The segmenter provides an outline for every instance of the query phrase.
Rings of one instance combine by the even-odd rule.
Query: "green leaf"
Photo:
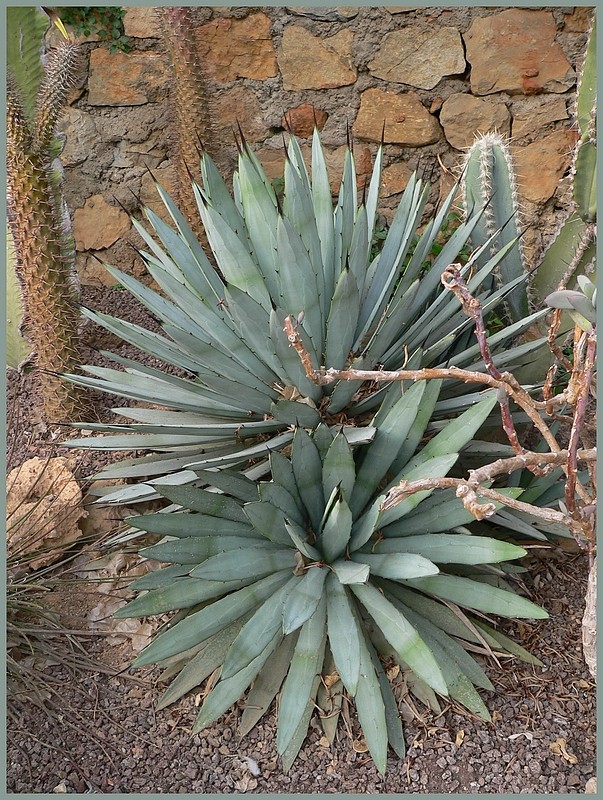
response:
[[[355,704],[366,743],[377,768],[382,775],[386,770],[388,737],[387,730],[386,711],[382,696],[381,689],[364,636],[359,637],[360,653],[360,672],[357,689],[355,696]]]
[[[325,502],[322,486],[322,465],[319,453],[315,444],[304,428],[297,428],[294,435],[291,457],[295,478],[300,496],[310,517],[314,531],[319,531],[321,518]]]
[[[377,624],[387,640],[402,660],[421,678],[436,691],[444,695],[448,693],[444,679],[437,663],[431,651],[423,641],[417,632],[400,611],[390,602],[373,586],[369,584],[365,585],[353,584],[351,588]],[[425,578],[419,580],[433,580],[433,578]]]
[[[257,531],[272,542],[279,544],[286,545],[290,545],[290,539],[285,526],[285,522],[286,518],[284,512],[265,501],[257,501],[259,502],[249,503],[244,506],[244,511],[248,519]]]
[[[165,588],[173,583],[175,578],[187,576],[191,568],[186,565],[176,565],[150,571],[129,583],[128,588],[133,591],[139,591],[162,588]]]
[[[330,564],[331,568],[341,584],[364,584],[368,579],[370,570],[367,564],[360,564],[350,561],[340,559]]]
[[[303,554],[307,558],[317,562],[322,560],[321,553],[308,542],[309,535],[305,529],[288,520],[285,519],[284,526],[291,540],[299,552]]]
[[[409,585],[440,598],[454,602],[461,606],[501,616],[541,619],[547,619],[549,615],[546,611],[525,598],[517,595],[471,579],[452,575],[440,574],[436,576],[414,579],[406,581]]]
[[[335,283],[334,272],[334,238],[333,215],[333,203],[327,168],[322,147],[317,129],[315,128],[312,141],[312,197],[319,239],[320,239],[324,277],[325,290],[323,300],[323,313],[326,317],[329,303],[333,293]]]
[[[255,680],[246,700],[244,709],[239,726],[239,734],[242,738],[252,729],[269,708],[280,688],[288,671],[297,639],[297,633],[286,637],[268,659]]]
[[[225,495],[189,486],[182,487],[178,486],[159,485],[156,490],[171,502],[190,510],[236,522],[247,523],[247,518],[239,502]]]
[[[238,551],[252,547],[262,549],[265,553],[274,552],[275,548],[273,544],[254,537],[236,536],[213,536],[209,535],[166,541],[142,549],[140,553],[143,557],[165,562],[196,565],[216,555],[230,551]],[[237,553],[237,557],[241,557],[241,553]]]
[[[289,743],[281,755],[281,760],[283,771],[286,775],[296,758],[306,737],[310,721],[315,708],[314,704],[321,681],[318,674],[314,680],[310,691],[309,698],[298,725],[290,739]]]
[[[350,269],[344,269],[337,281],[327,322],[326,351],[325,362],[328,367],[336,369],[344,369],[354,342],[354,336],[360,305],[360,296],[356,279]]]
[[[361,634],[356,617],[352,609],[352,603],[345,588],[332,572],[327,578],[326,587],[327,609],[327,625],[330,649],[338,672],[348,692],[353,696],[356,692],[360,671],[360,640]]]
[[[354,552],[364,545],[371,537],[380,525],[381,514],[380,507],[386,495],[380,495],[376,500],[360,518],[353,524],[349,548],[350,552]]]
[[[365,449],[361,464],[358,468],[354,492],[351,502],[352,511],[356,514],[361,511],[372,496],[398,454],[414,422],[425,388],[425,382],[418,382],[410,387],[393,407],[383,420],[373,423],[379,429],[370,447]]]
[[[269,597],[291,577],[288,569],[275,574],[271,574],[259,581],[219,600],[188,616],[160,635],[140,653],[133,663],[135,667],[158,662],[184,651],[204,641],[254,608]]]
[[[220,680],[207,696],[192,729],[192,735],[198,733],[217,719],[238,700],[262,668],[271,654],[279,644],[283,637],[279,632],[259,655],[243,669],[226,679]]]
[[[240,619],[233,623],[207,640],[204,644],[202,650],[191,659],[187,663],[163,694],[157,706],[157,710],[161,710],[180,699],[183,695],[197,687],[222,664],[225,656],[234,639],[237,635],[243,624]]]
[[[344,554],[349,541],[352,528],[352,513],[346,502],[341,495],[341,491],[336,487],[336,498],[324,523],[318,538],[318,544],[327,562],[331,562]]]
[[[287,518],[301,526],[305,525],[306,519],[303,512],[293,496],[282,486],[276,483],[268,482],[263,482],[259,486],[260,501],[269,503],[276,508],[280,509]]]
[[[245,624],[234,640],[227,654],[221,673],[221,679],[228,679],[249,665],[266,648],[281,629],[283,613],[283,604],[290,594],[301,581],[299,577],[293,577],[272,596],[266,600]]]
[[[329,497],[336,486],[340,486],[343,498],[350,503],[355,481],[355,464],[352,450],[343,432],[339,431],[332,442],[323,460],[322,475],[324,497]]]
[[[289,568],[293,570],[295,563],[293,549],[275,549],[267,548],[261,544],[248,546],[244,552],[237,550],[220,553],[207,559],[204,563],[192,570],[191,576],[204,578],[208,580],[233,580],[250,576],[258,578]]]
[[[128,618],[152,616],[174,610],[193,607],[199,603],[222,596],[228,593],[239,589],[253,581],[253,577],[229,581],[210,581],[189,577],[173,580],[171,585],[153,589],[131,601],[112,614],[116,618]]]
[[[413,553],[440,564],[454,563],[459,564],[485,564],[517,559],[524,556],[528,553],[521,547],[496,539],[478,536],[459,534],[439,534],[405,536],[394,539],[383,539],[371,549],[372,553],[394,554]],[[371,564],[371,572],[379,574]],[[389,574],[383,577],[396,577]],[[363,554],[358,558],[364,558]]]
[[[406,553],[391,552],[386,555],[367,553],[357,553],[352,555],[352,560],[370,565],[370,573],[395,580],[438,574],[439,570],[432,561],[420,554],[415,555]]]
[[[401,759],[405,757],[406,750],[401,717],[398,708],[398,702],[393,693],[392,688],[378,657],[377,653],[371,642],[365,635],[365,642],[370,653],[373,666],[376,672],[381,694],[385,709],[385,715],[388,741],[393,750]]]
[[[310,703],[315,680],[321,669],[324,656],[326,636],[326,600],[323,596],[313,615],[302,626],[288,674],[282,689],[279,710],[277,737],[277,750],[281,756],[285,752],[297,730],[303,726],[304,711]]]
[[[312,615],[321,601],[324,583],[328,572],[326,568],[318,567],[310,567],[305,573],[285,599],[282,611],[282,625],[284,634],[287,635],[293,632],[303,625]]]

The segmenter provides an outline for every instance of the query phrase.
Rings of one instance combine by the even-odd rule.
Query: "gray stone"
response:
[[[464,73],[466,66],[461,38],[457,30],[446,26],[435,30],[423,31],[410,26],[388,33],[375,59],[368,65],[371,74],[384,80],[405,84],[425,89],[433,89],[444,76]]]

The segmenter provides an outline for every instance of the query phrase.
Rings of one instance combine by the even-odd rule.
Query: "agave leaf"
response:
[[[425,382],[418,382],[409,388],[382,421],[378,424],[377,434],[370,447],[365,449],[361,463],[357,473],[354,491],[351,501],[351,508],[355,515],[359,514],[372,496],[395,459],[414,422],[425,388]]]
[[[407,435],[390,467],[392,473],[397,474],[406,466],[410,459],[414,454],[422,438],[433,413],[442,384],[441,380],[426,381],[425,389],[421,399],[421,403],[417,410],[413,423],[408,432]]]
[[[383,634],[395,651],[414,672],[436,691],[444,695],[448,694],[445,682],[437,662],[432,653],[416,631],[400,611],[373,586],[369,584],[365,585],[353,584],[351,588],[381,630]],[[435,578],[424,578],[416,580],[432,580]]]
[[[128,588],[132,591],[140,591],[154,589],[162,589],[175,583],[174,579],[187,576],[191,568],[185,565],[174,565],[153,570],[134,580],[128,584]]]
[[[355,464],[352,450],[344,434],[341,430],[335,437],[329,447],[323,460],[322,475],[324,497],[329,497],[335,487],[339,485],[343,498],[349,503],[352,496],[355,480]]]
[[[210,485],[244,503],[257,500],[258,496],[257,484],[241,473],[228,470],[201,470],[197,472],[198,478],[206,482]],[[239,431],[236,435],[241,435]]]
[[[260,671],[269,657],[282,640],[282,635],[278,632],[272,640],[247,666],[228,678],[219,681],[206,697],[192,729],[192,734],[198,733],[217,719],[238,700]]]
[[[249,665],[270,643],[277,633],[281,632],[283,613],[283,604],[290,594],[300,583],[302,579],[298,577],[293,577],[260,606],[242,628],[234,640],[225,659],[221,674],[221,679],[228,679]]]
[[[289,545],[290,540],[285,527],[286,518],[284,512],[265,501],[257,501],[259,502],[249,503],[244,506],[244,512],[247,518],[256,530],[269,540],[278,544]]]
[[[238,448],[230,452],[225,452],[224,455],[213,457],[209,456],[201,461],[192,461],[187,465],[193,470],[216,467],[245,462],[266,455],[276,448],[281,447],[289,443],[293,436],[292,432],[287,431],[266,441],[243,449]]]
[[[359,519],[354,522],[349,545],[350,552],[354,552],[364,545],[370,538],[380,525],[381,514],[380,507],[386,495],[380,495],[377,499]]]
[[[273,543],[258,539],[235,535],[231,536],[211,536],[186,538],[162,542],[142,549],[140,553],[143,557],[165,562],[196,565],[220,553],[229,552],[233,550],[238,551],[251,547],[263,550],[267,555],[275,552],[276,547]],[[236,553],[239,558],[241,553]]]
[[[365,642],[371,656],[372,663],[376,673],[385,710],[387,737],[390,745],[399,758],[404,758],[406,753],[406,749],[401,718],[398,707],[398,702],[393,693],[392,688],[374,647],[365,634]]]
[[[248,545],[243,554],[240,549],[220,553],[209,558],[191,571],[191,576],[204,578],[208,580],[234,580],[250,576],[256,579],[285,569],[289,567],[292,571],[295,565],[293,549],[287,548],[277,549],[271,547],[269,543],[254,544]]]
[[[273,482],[287,490],[299,508],[303,507],[299,494],[291,461],[282,454],[273,450],[270,454],[270,470]]]
[[[289,743],[281,755],[281,760],[283,771],[286,775],[296,758],[306,737],[310,720],[314,711],[314,705],[319,686],[321,685],[320,677],[318,674],[314,679],[309,695],[308,701],[304,709],[298,725],[290,739]]]
[[[528,554],[523,548],[500,540],[479,536],[456,534],[440,534],[436,535],[432,534],[403,536],[395,539],[383,539],[370,549],[372,553],[385,554],[416,554],[439,564],[455,563],[460,564],[488,564],[520,558]],[[367,561],[371,566],[371,572],[383,575],[377,571],[371,561]],[[366,555],[362,554],[357,557],[363,560]],[[384,577],[397,577],[390,575],[384,575]],[[384,532],[387,537],[388,528]]]
[[[238,233],[232,230],[225,219],[213,207],[200,205],[200,212],[209,242],[219,267],[229,285],[236,287],[251,296],[268,314],[271,308],[270,299],[262,273]]]
[[[382,361],[384,355],[393,345],[397,346],[403,331],[409,323],[414,305],[414,300],[419,284],[418,278],[408,289],[400,299],[396,300],[392,299],[384,311],[379,323],[366,343],[362,342],[362,354],[375,363]]]
[[[308,535],[305,529],[285,519],[284,526],[291,540],[299,551],[307,558],[318,562],[322,560],[320,552],[307,542]]]
[[[275,352],[275,348],[270,338],[266,336],[269,324],[269,316],[271,309],[266,310],[259,305],[253,297],[234,286],[230,286],[225,289],[224,296],[230,313],[237,327],[238,333],[257,357],[264,362],[277,377],[282,378],[283,367]]]
[[[270,575],[219,600],[188,616],[154,639],[139,655],[132,664],[136,667],[161,661],[186,650],[204,641],[236,620],[268,598],[290,578],[290,570],[288,569]]]
[[[371,574],[396,580],[437,574],[439,570],[429,559],[420,554],[390,552],[386,554],[358,553],[352,555],[352,560],[361,563],[369,564]]]
[[[340,583],[345,584],[364,584],[368,580],[370,569],[367,564],[360,564],[350,561],[340,559],[333,562],[330,566]]]
[[[366,272],[366,266],[369,259],[371,242],[368,232],[368,224],[367,211],[363,203],[357,211],[350,246],[347,266],[350,272],[354,276],[359,292],[359,301],[358,306],[360,306],[360,295],[363,289]],[[356,324],[357,319],[354,319],[354,331]]]
[[[151,590],[142,595],[137,597],[116,611],[113,616],[117,618],[138,618],[161,614],[174,610],[193,607],[199,603],[222,596],[228,593],[239,589],[253,581],[253,577],[229,581],[209,581],[188,577],[183,577],[172,581],[170,585]]]
[[[321,387],[311,382],[307,377],[300,359],[296,352],[291,346],[283,330],[284,321],[287,315],[284,311],[279,309],[271,311],[270,324],[270,337],[277,355],[289,379],[288,385],[296,387],[303,397],[310,397],[315,403],[321,399],[322,393]]]
[[[277,739],[277,750],[282,756],[302,721],[305,710],[310,700],[315,678],[320,672],[323,662],[326,638],[326,599],[322,596],[317,608],[301,629],[289,671],[281,693],[278,722]]]
[[[260,498],[262,502],[267,502],[282,511],[286,518],[296,523],[301,526],[305,525],[306,519],[304,514],[294,497],[282,486],[276,483],[270,482],[265,482],[260,484],[259,489]]]
[[[275,419],[280,422],[306,428],[315,428],[320,422],[320,415],[316,408],[301,401],[291,401],[281,398],[271,406],[271,411]]]
[[[338,672],[348,692],[354,697],[357,688],[360,671],[360,642],[361,634],[357,620],[352,608],[352,602],[346,589],[340,582],[335,574],[331,573],[327,576],[326,587],[327,611],[327,626],[330,649]]]
[[[330,748],[333,744],[336,736],[343,700],[343,684],[340,678],[327,686],[325,680],[321,681],[316,698],[316,704],[319,710],[319,721]],[[333,676],[336,670],[332,657],[328,650],[323,667],[323,675]]]
[[[237,620],[207,640],[204,645],[202,650],[195,655],[184,667],[163,694],[157,705],[157,710],[161,710],[180,699],[185,694],[197,687],[222,664],[228,650],[243,625],[242,620]]]
[[[247,239],[244,226],[244,221],[237,208],[226,183],[220,174],[214,162],[205,150],[201,157],[201,169],[203,181],[203,194],[206,200],[227,222],[230,228],[246,239]]]
[[[295,432],[292,449],[291,460],[299,493],[309,515],[315,532],[320,528],[321,517],[325,502],[322,486],[322,465],[319,453],[315,444],[304,428],[298,428]]]
[[[242,738],[253,728],[269,708],[280,688],[288,671],[297,639],[297,633],[285,637],[277,648],[270,656],[255,680],[246,700],[245,707],[239,725],[239,734]]]
[[[348,147],[345,151],[342,177],[335,212],[335,282],[347,261],[352,238],[357,206],[357,193],[354,154]]]
[[[473,438],[496,404],[496,393],[488,395],[474,406],[470,408],[460,416],[450,421],[443,430],[430,440],[426,446],[408,463],[406,469],[410,470],[436,456],[457,452]]]
[[[334,269],[334,223],[333,204],[328,173],[320,139],[317,129],[315,128],[312,141],[312,198],[318,234],[320,240],[324,278],[324,295],[322,299],[324,319],[328,312],[328,304],[332,295],[335,284]]]
[[[380,685],[364,635],[360,635],[359,639],[360,653],[360,674],[355,699],[355,703],[359,720],[365,740],[374,762],[380,773],[384,774],[386,770],[388,738],[386,712]]]
[[[352,527],[352,512],[341,494],[340,488],[336,488],[336,499],[325,521],[318,538],[320,548],[328,563],[333,561],[344,554],[350,538]]]
[[[324,583],[327,576],[327,568],[313,567],[308,569],[285,599],[282,611],[282,624],[283,632],[286,636],[301,627],[312,615],[316,609],[322,597]]]
[[[159,493],[170,501],[190,510],[240,523],[247,523],[247,518],[239,502],[225,495],[194,487],[184,486],[172,486],[162,485],[158,487]]]
[[[279,216],[277,228],[277,255],[279,266],[279,304],[290,316],[297,317],[304,312],[302,327],[307,331],[311,341],[311,352],[315,355],[317,360],[321,361],[323,328],[322,311],[319,304],[319,296],[316,276],[304,243],[287,218]]]
[[[416,463],[417,458],[412,460],[395,479],[396,484],[402,479],[410,481],[425,477],[441,477],[446,475],[458,459],[458,454],[452,454],[435,457]],[[384,526],[396,521],[413,509],[425,498],[429,496],[433,489],[416,492],[404,499],[396,505],[382,512],[380,522]],[[374,505],[379,502],[378,498]]]
[[[525,598],[517,595],[471,579],[452,575],[441,574],[423,578],[411,579],[405,582],[424,592],[456,603],[462,607],[470,608],[487,613],[492,613],[500,616],[542,619],[549,618],[546,611]]]
[[[344,368],[352,347],[354,339],[354,333],[360,307],[360,297],[356,278],[350,269],[344,269],[337,280],[331,304],[326,328],[327,332],[326,341],[326,363],[330,368],[339,369]]]
[[[516,642],[503,634],[489,625],[477,620],[475,622],[476,627],[480,629],[485,639],[493,646],[500,647],[516,656],[523,661],[538,666],[543,666],[543,662],[534,656]]]

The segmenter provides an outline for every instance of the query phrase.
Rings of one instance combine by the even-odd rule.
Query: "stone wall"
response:
[[[425,8],[409,7],[265,8],[195,8],[197,42],[206,77],[208,106],[216,131],[208,147],[225,172],[235,167],[236,153],[233,130],[238,123],[272,178],[282,176],[285,115],[293,132],[308,144],[315,118],[319,123],[336,187],[349,130],[352,134],[358,170],[367,175],[385,123],[385,160],[382,214],[389,219],[411,171],[417,169],[432,181],[431,208],[457,175],[464,149],[473,141],[476,133],[496,129],[511,136],[526,222],[535,222],[526,235],[527,252],[535,262],[543,240],[549,238],[567,201],[567,175],[576,138],[569,112],[575,100],[576,68],[581,62],[592,12],[591,8]],[[127,213],[139,216],[141,204],[159,209],[154,178],[170,189],[173,179],[170,151],[172,113],[169,103],[169,81],[155,9],[131,7],[125,15],[125,30],[133,45],[131,53],[110,53],[106,45],[88,38],[82,42],[86,65],[61,128],[67,137],[62,157],[66,176],[65,196],[72,212],[81,281],[90,284],[112,284],[97,257],[140,276],[143,268],[131,244],[140,244]]]

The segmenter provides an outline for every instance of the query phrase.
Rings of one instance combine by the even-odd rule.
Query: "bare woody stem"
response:
[[[577,483],[577,471],[578,449],[581,431],[584,423],[589,397],[595,362],[596,346],[596,334],[593,327],[586,335],[586,353],[580,383],[578,387],[578,394],[568,447],[567,472],[567,479],[565,489],[565,501],[569,513],[574,519],[577,515],[575,498]]]

